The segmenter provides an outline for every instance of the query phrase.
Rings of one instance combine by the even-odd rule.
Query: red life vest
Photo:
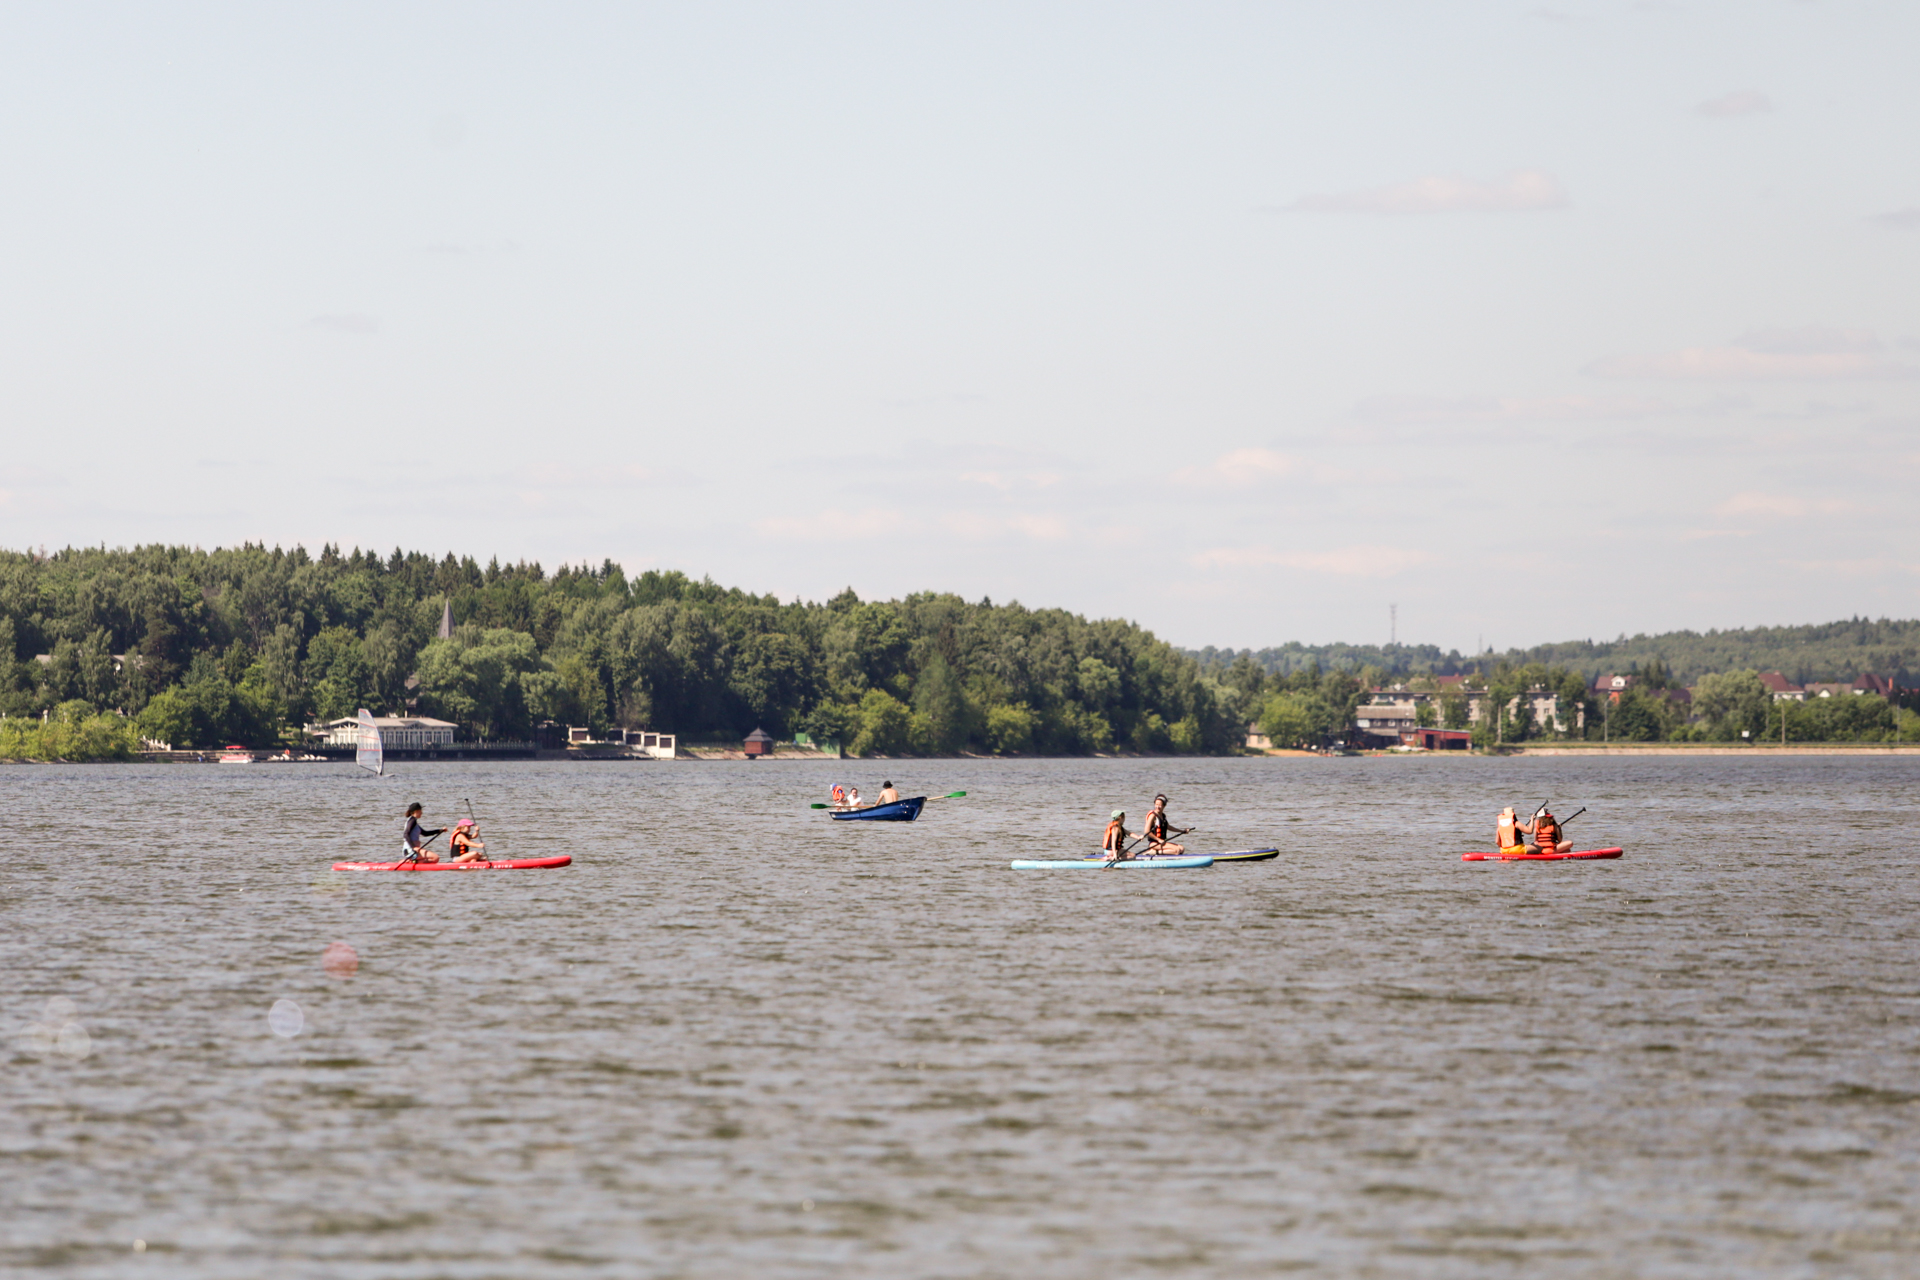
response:
[[[1535,820],[1534,840],[1542,852],[1551,852],[1559,841],[1561,829],[1550,813],[1544,813]]]

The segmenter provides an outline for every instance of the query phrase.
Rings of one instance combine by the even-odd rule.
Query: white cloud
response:
[[[1872,216],[1871,221],[1889,228],[1899,230],[1911,230],[1920,229],[1920,206],[1910,206],[1905,208],[1890,211]]]
[[[898,534],[909,530],[911,524],[900,511],[888,509],[870,508],[855,512],[831,510],[810,516],[772,516],[755,521],[753,527],[759,532],[768,535],[806,541],[857,541]]]
[[[377,318],[363,313],[320,314],[306,321],[307,328],[330,332],[363,336],[376,333],[380,327]]]
[[[1727,93],[1699,104],[1695,108],[1695,113],[1712,118],[1724,118],[1767,113],[1772,112],[1772,104],[1767,95],[1756,90],[1746,90]]]
[[[1192,557],[1192,563],[1201,569],[1282,567],[1341,576],[1366,577],[1388,577],[1433,560],[1434,556],[1426,551],[1375,545],[1357,545],[1323,552],[1281,551],[1263,547],[1216,548]]]
[[[1587,372],[1601,377],[1673,380],[1759,381],[1812,380],[1829,381],[1907,379],[1920,375],[1920,368],[1883,356],[1883,345],[1871,332],[1807,326],[1799,328],[1753,330],[1727,346],[1684,348],[1676,351],[1607,357],[1587,366]]]
[[[1384,214],[1422,214],[1465,211],[1484,212],[1544,210],[1565,208],[1570,202],[1555,177],[1536,169],[1521,169],[1494,181],[1482,182],[1450,175],[1427,176],[1408,182],[1339,194],[1306,196],[1277,211],[1346,212]]]
[[[1745,490],[1713,507],[1714,514],[1723,518],[1742,516],[1782,519],[1796,519],[1811,514],[1835,514],[1866,510],[1857,504],[1838,500],[1812,501],[1790,495]]]
[[[958,478],[962,482],[983,485],[1007,494],[1018,488],[1048,488],[1058,483],[1063,478],[1058,472],[1023,472],[976,471],[961,473]]]
[[[1066,537],[1069,532],[1068,522],[1060,516],[1028,514],[1010,515],[995,513],[957,512],[941,517],[940,525],[957,536],[975,540],[987,540],[1011,535],[1040,540],[1056,540]]]
[[[1172,475],[1172,481],[1181,484],[1198,483],[1242,488],[1289,475],[1301,468],[1303,463],[1295,457],[1264,448],[1243,448],[1221,455],[1211,463],[1204,466],[1179,468]]]
[[[1365,421],[1406,424],[1460,422],[1483,423],[1602,420],[1642,418],[1677,411],[1677,407],[1657,399],[1638,397],[1598,397],[1590,396],[1524,397],[1397,395],[1381,395],[1362,400],[1353,408],[1353,416]]]

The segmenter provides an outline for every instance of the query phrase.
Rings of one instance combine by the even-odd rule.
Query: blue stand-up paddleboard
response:
[[[1120,859],[1116,864],[1103,859],[1044,860],[1014,860],[1009,866],[1014,870],[1100,870],[1105,868],[1142,870],[1149,869],[1198,869],[1212,867],[1214,858],[1206,856]]]

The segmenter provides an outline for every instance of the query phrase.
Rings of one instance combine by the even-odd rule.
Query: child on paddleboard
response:
[[[434,863],[439,862],[439,853],[427,849],[427,842],[443,833],[445,829],[425,830],[422,825],[423,807],[417,802],[407,806],[403,860],[416,860]]]
[[[471,819],[461,819],[456,824],[450,843],[454,863],[464,863],[483,860],[486,845],[478,839],[479,833],[476,823]]]
[[[1126,856],[1125,850],[1128,842],[1129,834],[1124,824],[1125,810],[1115,809],[1112,813],[1103,835],[1102,848],[1103,859],[1110,862],[1118,860]]]

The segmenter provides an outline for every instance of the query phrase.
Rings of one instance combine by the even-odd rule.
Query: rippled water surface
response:
[[[119,1277],[844,1276],[1912,1276],[1920,1252],[1920,1089],[1915,760],[1313,759],[870,763],[400,764],[386,781],[338,765],[3,767],[0,844],[0,1273]],[[1014,873],[1007,860],[1086,851],[1116,804],[1138,816],[1159,788],[1202,850],[1278,844],[1278,861],[1189,872]],[[388,855],[408,800],[447,820],[470,798],[493,848],[576,858],[565,870],[421,875],[332,873],[333,860]],[[1626,845],[1619,862],[1463,865],[1459,852],[1487,847],[1497,807],[1549,798],[1581,843]],[[909,794],[967,789],[910,825],[836,824],[805,808],[838,779],[873,794],[887,774]]]

